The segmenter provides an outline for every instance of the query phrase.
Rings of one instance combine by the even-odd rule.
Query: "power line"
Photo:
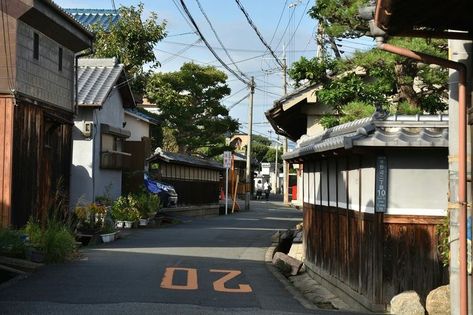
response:
[[[234,96],[243,91],[246,90],[247,87],[245,86],[236,92],[222,99],[222,101],[223,101]]]
[[[183,53],[187,51],[188,50],[194,46],[192,45],[200,41],[200,39],[198,39],[192,44],[188,45],[180,50],[170,57],[169,57],[161,62],[161,64],[163,64],[173,60],[178,57],[181,57]]]
[[[284,13],[287,5],[288,0],[286,0],[283,6],[283,9],[280,15],[278,20],[277,25],[273,34],[271,38],[270,43],[271,44],[276,34],[278,29]]]
[[[221,47],[224,51],[227,56],[238,71],[245,79],[250,80],[238,67],[233,59],[230,55],[228,51],[225,47],[213,26],[213,25],[205,12],[199,0],[195,0],[201,12],[205,18]]]
[[[183,33],[173,34],[165,36],[168,37],[166,38],[173,37],[181,36],[186,35],[195,34],[195,32],[185,32]]]
[[[247,99],[250,94],[249,93],[247,94],[242,98],[235,103],[227,107],[228,112],[229,111],[237,105],[241,103],[243,101]]]
[[[282,63],[275,54],[271,47],[268,45],[260,33],[256,26],[251,19],[248,13],[240,2],[239,0],[235,0],[241,11],[242,11],[251,27],[253,28],[260,40],[263,44],[269,51],[281,68],[284,68],[284,65]]]
[[[232,69],[227,65],[225,63],[217,54],[210,45],[207,41],[198,27],[196,23],[184,2],[184,0],[180,0],[180,2],[186,14],[190,20],[195,29],[210,51],[219,62],[231,73],[241,81],[246,84],[250,86],[250,82],[249,82],[244,79]]]
[[[298,23],[293,33],[288,42],[288,46],[291,43],[294,38],[295,35],[300,25],[302,20],[305,15],[305,13],[309,4],[309,1],[311,0],[308,0],[306,3],[305,7],[300,18]]]
[[[189,60],[197,62],[202,64],[209,65],[212,63],[210,62],[205,62],[197,60],[193,58],[188,57],[174,53],[164,50],[156,48],[154,49],[157,51],[158,51],[174,56]]]

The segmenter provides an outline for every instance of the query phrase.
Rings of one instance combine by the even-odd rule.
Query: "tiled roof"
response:
[[[136,116],[152,124],[158,125],[160,122],[159,120],[155,118],[150,115],[147,115],[147,114],[140,111],[135,108],[128,108],[130,109],[126,109],[126,113]]]
[[[158,151],[153,154],[147,161],[162,160],[169,163],[172,162],[177,164],[181,164],[193,166],[199,166],[203,168],[217,169],[219,170],[223,169],[223,164],[217,161],[184,154],[168,152]]]
[[[78,104],[80,105],[101,106],[105,101],[112,89],[116,84],[123,71],[123,64],[117,64],[115,58],[108,58],[106,59],[79,59],[78,78]]]
[[[118,10],[96,9],[82,9],[73,8],[69,9],[64,10],[71,15],[81,24],[86,27],[90,29],[92,25],[97,24],[101,25],[105,30],[109,29],[111,25],[116,23],[120,17]]]
[[[442,115],[421,115],[409,116],[391,116],[383,119],[369,118],[360,119],[349,123],[330,128],[315,136],[303,136],[298,142],[296,149],[283,155],[284,159],[289,160],[306,156],[338,149],[350,149],[354,147],[448,147],[448,116]]]

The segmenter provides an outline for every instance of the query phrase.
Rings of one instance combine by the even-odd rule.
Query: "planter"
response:
[[[135,222],[131,221],[124,221],[124,228],[128,228],[128,229],[133,227],[133,223]]]
[[[139,226],[147,226],[149,222],[149,219],[148,218],[142,219],[144,218],[140,218],[139,221]]]
[[[116,232],[112,232],[114,233],[100,234],[100,235],[103,243],[107,243],[112,241],[116,238],[115,237]]]
[[[124,226],[124,221],[120,221],[119,220],[115,221],[115,224],[116,228],[123,228]]]

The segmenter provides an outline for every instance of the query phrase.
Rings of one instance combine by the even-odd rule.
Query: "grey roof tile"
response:
[[[350,149],[355,146],[390,147],[448,147],[448,116],[442,115],[437,116],[431,115],[425,115],[421,116],[392,116],[381,119],[366,118],[358,120],[345,124],[330,128],[317,135],[301,138],[296,149],[283,155],[283,158],[287,160],[303,157],[309,155],[343,148]]]
[[[123,71],[123,65],[119,64],[110,65],[112,59],[79,59],[78,78],[78,104],[82,105],[101,106],[105,101],[107,97],[118,80]],[[105,66],[96,66],[100,64],[100,60],[103,60]]]

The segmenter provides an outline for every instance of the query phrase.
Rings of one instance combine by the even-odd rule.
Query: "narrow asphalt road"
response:
[[[136,229],[124,239],[90,248],[84,249],[82,259],[71,263],[45,266],[30,276],[0,289],[0,314],[103,314],[114,313],[143,314],[152,313],[185,314],[278,314],[315,312],[305,309],[272,274],[265,265],[264,258],[271,236],[276,230],[290,228],[302,220],[302,214],[299,210],[283,207],[281,203],[261,201],[252,203],[252,210],[232,215],[192,220],[181,224],[162,228]]]

